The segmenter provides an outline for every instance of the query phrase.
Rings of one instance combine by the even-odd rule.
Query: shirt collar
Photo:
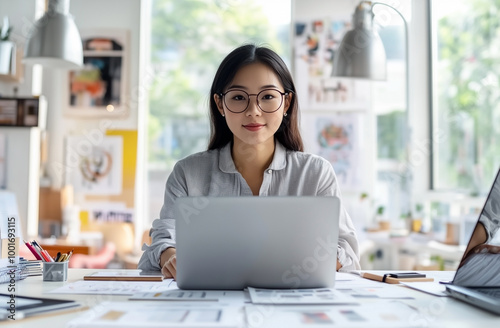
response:
[[[231,155],[231,142],[230,142],[219,150],[219,168],[222,172],[229,173],[238,173]],[[275,143],[275,150],[274,154],[273,159],[268,169],[276,170],[280,170],[286,168],[286,156],[287,150],[281,143],[276,140]]]

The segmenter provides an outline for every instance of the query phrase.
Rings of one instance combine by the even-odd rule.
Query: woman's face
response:
[[[224,115],[229,128],[232,131],[235,143],[242,143],[250,145],[256,145],[266,143],[272,143],[274,146],[274,135],[280,126],[284,113],[288,110],[292,94],[281,96],[282,100],[281,105],[277,106],[277,110],[271,113],[263,112],[259,107],[257,103],[257,94],[263,90],[272,89],[284,93],[285,91],[277,76],[272,69],[261,63],[254,63],[243,67],[237,72],[233,80],[224,91],[225,96],[214,95],[220,114]],[[242,113],[234,113],[229,110],[227,105],[233,103],[241,102],[245,103],[246,98],[250,99],[248,106]],[[270,102],[274,97],[272,93],[264,92],[258,96],[262,106],[265,108],[264,102]],[[227,94],[228,91],[245,91],[246,93],[239,92]],[[274,95],[279,96],[275,92]],[[246,94],[250,95],[248,98]],[[226,97],[225,101],[222,99]]]

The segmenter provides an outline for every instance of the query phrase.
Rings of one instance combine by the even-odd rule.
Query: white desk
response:
[[[500,317],[448,297],[437,297],[414,290],[408,288],[408,292],[416,299],[402,301],[420,310],[420,315],[415,318],[409,318],[407,327],[452,327],[456,328],[463,327],[500,327]],[[130,296],[98,295],[83,295],[49,294],[47,292],[70,282],[81,280],[84,275],[101,270],[81,269],[70,269],[68,282],[43,282],[41,277],[29,277],[25,280],[16,282],[17,295],[76,300],[86,307],[93,307],[104,301],[126,301]],[[82,310],[69,310],[69,313],[61,314],[54,314],[29,318],[15,322],[7,321],[12,327],[25,328],[32,328],[35,322],[37,327],[65,327],[66,323],[77,316],[81,315]],[[6,293],[8,284],[1,284],[0,292]],[[407,288],[400,286],[381,284],[390,288]],[[372,300],[360,300],[360,302],[375,302]],[[341,282],[338,282],[337,286],[341,287]],[[430,277],[433,272],[427,272]],[[168,307],[168,301],[164,305]],[[6,323],[2,321],[2,326]]]

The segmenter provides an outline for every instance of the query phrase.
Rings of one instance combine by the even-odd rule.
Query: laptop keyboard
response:
[[[474,288],[474,290],[492,297],[500,299],[500,288]]]

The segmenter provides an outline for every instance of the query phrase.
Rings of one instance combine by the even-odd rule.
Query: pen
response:
[[[46,262],[54,262],[54,261],[50,255],[49,255],[47,251],[42,248],[34,239],[32,242],[32,243],[38,251],[39,253]]]
[[[33,248],[37,253],[40,257],[42,261],[46,261],[45,257],[42,253],[40,248],[37,244],[32,242],[31,244]]]
[[[50,258],[50,255],[48,259],[47,256],[43,251],[40,251],[41,256],[42,256],[44,261],[47,262],[51,262],[49,258]]]
[[[46,256],[50,263],[51,262],[55,262],[54,260],[46,250],[42,250]]]
[[[61,252],[58,252],[54,260],[55,262],[59,262],[58,261],[61,256]]]
[[[35,256],[36,260],[42,260],[42,259],[35,249],[34,249],[32,245],[27,242],[23,240],[23,241],[28,249],[29,249],[31,253]]]

